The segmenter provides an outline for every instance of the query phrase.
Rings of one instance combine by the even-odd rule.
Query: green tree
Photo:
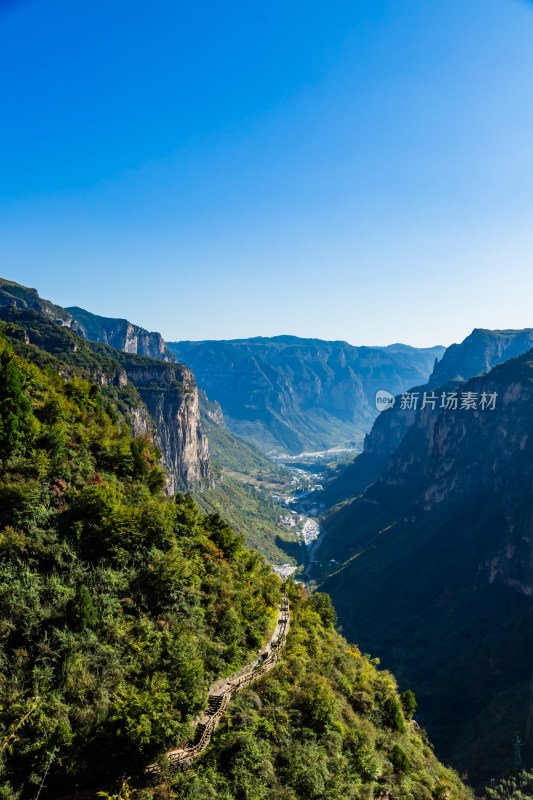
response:
[[[311,597],[311,603],[313,608],[319,615],[322,621],[325,625],[334,626],[337,620],[337,615],[329,595],[325,593],[316,592]]]
[[[398,744],[394,744],[390,756],[395,772],[399,774],[404,774],[409,772],[410,767],[409,760],[405,752]]]
[[[519,775],[510,777],[503,780],[495,787],[486,789],[487,800],[533,800],[533,772],[522,771]]]
[[[70,624],[74,627],[91,628],[96,625],[98,615],[89,591],[87,587],[83,584],[78,587],[75,597],[69,603],[67,607],[67,614]]]
[[[32,414],[30,402],[24,394],[22,388],[22,379],[20,370],[10,349],[5,347],[0,356],[0,454],[3,458],[7,458],[15,451],[21,447],[31,427],[30,421]]]
[[[417,702],[414,694],[411,690],[407,690],[401,694],[400,698],[405,718],[409,720],[412,719],[417,707]]]
[[[405,723],[401,708],[398,702],[391,696],[387,696],[383,704],[384,720],[384,724],[388,727],[401,733],[405,732]]]
[[[217,512],[209,516],[207,525],[210,533],[210,537],[216,546],[221,549],[226,557],[230,559],[235,557],[244,548],[244,541],[241,536],[237,536],[226,522],[222,518]]]

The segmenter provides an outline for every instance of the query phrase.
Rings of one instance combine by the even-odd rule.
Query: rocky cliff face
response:
[[[24,287],[14,282],[9,281],[0,278],[0,306],[23,309],[32,309],[39,312],[48,319],[56,324],[70,328],[80,335],[83,335],[82,328],[65,309],[50,302],[40,297],[36,289]]]
[[[127,416],[131,431],[133,436],[139,436],[148,434],[153,441],[157,443],[157,431],[155,422],[144,402],[129,405]],[[169,483],[169,492],[174,483],[172,479]]]
[[[272,450],[293,453],[361,442],[377,413],[374,402],[377,389],[386,389],[394,393],[426,380],[433,366],[435,357],[441,355],[445,348],[418,349],[396,344],[386,348],[354,347],[345,342],[331,342],[287,336],[280,336],[269,339],[260,337],[254,339],[214,342],[187,342],[169,343],[169,347],[180,360],[192,368],[201,387],[211,399],[219,402],[228,426],[231,430],[267,451]]]
[[[155,425],[156,434],[155,438],[170,476],[169,491],[174,492],[178,490],[205,488],[213,485],[209,457],[207,437],[201,424],[199,408],[198,393],[193,373],[188,367],[180,364],[167,364],[146,359],[137,359],[132,363],[126,357],[122,362],[129,380],[134,384],[143,400]]]
[[[331,594],[345,630],[399,673],[400,679],[425,701],[427,718],[424,722],[444,756],[457,766],[487,778],[487,763],[505,766],[500,741],[511,740],[518,730],[524,738],[529,700],[533,626],[533,349],[461,384],[458,398],[475,397],[476,408],[420,409],[380,477],[358,497],[334,510],[325,522],[326,534],[314,557],[324,564],[333,558],[340,563],[322,585]],[[480,406],[482,396],[497,396],[494,408]]]
[[[215,401],[210,401],[203,390],[199,390],[199,403],[200,413],[202,417],[212,422],[216,425],[222,427],[226,427],[224,416],[220,404]]]
[[[485,375],[474,378],[460,385],[458,408],[440,409],[438,405],[409,412],[413,420],[376,481],[361,496],[362,501],[390,507],[396,513],[395,504],[387,500],[389,491],[402,498],[412,520],[423,519],[427,513],[438,513],[450,502],[467,501],[472,497],[488,495],[491,503],[506,522],[500,533],[502,544],[498,551],[508,568],[496,569],[496,553],[491,558],[491,582],[497,578],[505,582],[513,557],[519,566],[524,593],[533,595],[533,539],[531,533],[533,502],[533,350],[498,366]],[[460,408],[461,399],[469,394],[476,398],[477,408]],[[483,395],[496,398],[494,408],[481,408],[479,404]],[[479,570],[487,563],[488,553],[479,552]],[[458,387],[449,383],[445,391],[449,393]],[[338,541],[337,556],[344,545]],[[388,411],[381,416],[395,417]],[[518,539],[509,547],[512,538]]]
[[[388,471],[380,478],[381,483],[399,486],[418,485],[423,487],[416,504],[423,512],[435,512],[460,498],[488,496],[495,513],[502,520],[496,550],[479,553],[478,579],[509,586],[528,596],[533,596],[533,350],[499,366],[483,377],[472,379],[462,386],[461,394],[469,392],[481,397],[482,393],[498,395],[495,410],[462,410],[446,411],[436,414],[428,408],[418,414],[415,422],[391,458]]]
[[[44,301],[32,290],[24,290],[25,304],[0,303],[0,318],[10,326],[8,334],[23,342],[34,346],[61,359],[60,372],[67,381],[75,374],[80,374],[101,386],[113,386],[120,390],[121,409],[126,416],[134,435],[149,434],[161,451],[168,478],[168,491],[195,490],[212,485],[207,438],[201,423],[198,405],[198,390],[191,370],[186,366],[119,351],[107,345],[80,338],[74,331],[64,311],[62,322],[57,322],[62,309],[50,310],[48,301]],[[28,305],[30,300],[36,307]]]
[[[79,334],[92,341],[101,342],[128,353],[143,355],[155,359],[172,362],[176,362],[176,358],[168,349],[160,333],[156,332],[150,332],[124,319],[106,318],[91,313],[79,307],[70,307],[65,310],[73,317],[80,329]]]
[[[443,391],[461,391],[462,384],[473,377],[487,372],[495,366],[509,359],[524,353],[533,347],[533,329],[517,330],[493,330],[475,329],[462,343],[451,345],[444,353],[440,361],[436,362],[427,383],[413,386],[409,391],[418,394],[420,406],[425,392],[435,391],[440,396]],[[397,394],[394,406],[380,413],[376,419],[370,432],[365,436],[363,452],[352,465],[326,488],[324,499],[331,505],[344,499],[357,496],[376,480],[387,467],[389,460],[417,418],[416,409],[402,408],[401,396]]]
[[[77,307],[71,307],[67,310],[81,327],[83,335],[93,342],[104,343],[126,354],[146,356],[146,360],[121,358],[128,380],[135,385],[149,412],[149,418],[139,408],[131,415],[133,429],[137,432],[152,432],[169,475],[168,492],[188,489],[198,489],[211,486],[213,481],[210,468],[207,437],[200,421],[198,392],[192,370],[176,363],[177,359],[170,351],[159,333],[150,332],[123,319],[104,318]]]

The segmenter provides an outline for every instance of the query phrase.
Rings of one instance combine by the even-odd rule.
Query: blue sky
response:
[[[61,305],[80,305],[103,315],[124,317],[173,339],[227,338],[288,333],[373,345],[404,341],[418,346],[461,340],[474,327],[533,327],[533,4],[520,0],[355,0],[335,2],[203,2],[96,0],[0,0],[0,275],[34,287]]]

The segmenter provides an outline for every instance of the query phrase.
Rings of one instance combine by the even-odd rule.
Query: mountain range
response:
[[[435,362],[444,352],[444,347],[414,348],[400,343],[382,347],[356,347],[344,342],[332,342],[288,336],[227,341],[165,343],[159,333],[151,332],[126,320],[98,316],[78,306],[63,308],[39,297],[37,291],[6,280],[0,280],[0,306],[34,309],[55,323],[71,329],[84,339],[105,344],[124,352],[170,362],[180,362],[192,369],[199,387],[205,391],[210,400],[220,404],[227,428],[266,452],[284,452],[295,454],[308,450],[319,450],[338,447],[358,447],[378,412],[375,405],[375,394],[380,388],[395,393],[427,379]]]
[[[169,342],[168,347],[180,361],[191,367],[200,386],[210,398],[220,403],[228,427],[240,436],[254,443],[266,452],[298,454],[304,451],[320,451],[330,447],[358,447],[377,414],[374,395],[381,388],[394,394],[428,378],[436,360],[444,351],[445,347],[415,348],[400,344],[383,347],[357,347],[342,341],[326,341],[288,336],[276,336],[226,341],[182,342]]]
[[[378,657],[420,696],[425,710],[420,718],[443,756],[480,785],[511,765],[511,743],[518,733],[527,744],[523,758],[531,764],[533,639],[533,379],[533,331],[474,331],[463,344],[451,347],[435,370],[425,390],[434,391],[439,403],[402,411],[400,402],[378,416],[364,452],[346,472],[335,479],[337,494],[351,484],[351,494],[331,510],[324,521],[325,533],[315,553],[317,582],[331,595],[345,632]],[[441,392],[458,396],[458,406],[440,407]],[[495,406],[482,404],[481,397],[495,397]],[[477,405],[461,407],[461,398],[470,398]],[[464,381],[481,368],[488,371]]]
[[[522,736],[526,764],[532,763],[533,697],[532,691],[533,581],[533,330],[495,331],[476,329],[461,343],[445,348],[418,349],[398,344],[381,349],[286,336],[232,341],[165,343],[161,336],[123,320],[99,317],[77,307],[65,309],[39,297],[37,290],[0,280],[0,330],[19,359],[28,359],[40,369],[56,371],[73,388],[80,378],[99,386],[111,413],[126,421],[136,441],[154,442],[166,475],[166,491],[193,490],[210,518],[222,514],[269,558],[291,557],[291,542],[281,540],[276,526],[279,509],[234,478],[249,471],[276,471],[264,451],[293,453],[342,445],[357,447],[366,431],[363,453],[328,482],[323,495],[330,508],[323,522],[324,533],[313,550],[312,581],[331,594],[344,631],[396,672],[403,687],[414,688],[422,704],[417,720],[426,726],[441,755],[481,787],[485,781],[508,770],[512,738]],[[380,388],[396,396],[394,404],[379,415],[373,399]],[[163,474],[151,466],[154,492]],[[143,472],[136,443],[131,455]]]

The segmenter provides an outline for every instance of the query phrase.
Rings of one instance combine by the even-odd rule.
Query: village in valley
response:
[[[321,531],[317,517],[325,510],[325,504],[319,500],[319,494],[323,489],[322,481],[324,475],[310,472],[306,470],[286,465],[293,475],[284,494],[270,492],[271,498],[282,506],[283,512],[279,518],[279,524],[284,530],[289,530],[297,536],[303,548],[308,552],[319,536]],[[274,571],[284,579],[295,572],[297,568],[288,564],[273,567]]]

